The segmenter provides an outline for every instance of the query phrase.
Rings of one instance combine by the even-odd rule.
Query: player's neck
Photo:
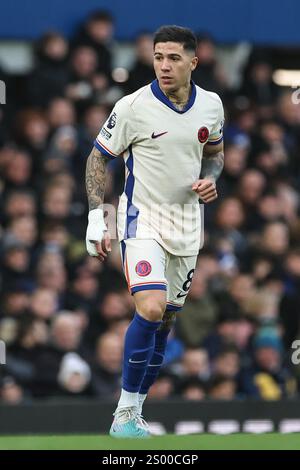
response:
[[[191,92],[191,84],[189,83],[186,85],[181,87],[177,90],[170,92],[165,92],[166,95],[176,108],[180,110],[184,109],[189,99]]]

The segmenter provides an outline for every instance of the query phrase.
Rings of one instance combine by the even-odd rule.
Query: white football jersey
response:
[[[103,154],[113,158],[120,156],[124,158],[126,166],[126,179],[124,191],[120,199],[118,210],[118,236],[120,241],[128,238],[147,239],[154,239],[172,254],[182,256],[192,256],[198,253],[203,241],[203,224],[202,209],[196,193],[192,191],[192,184],[200,177],[203,147],[207,143],[213,145],[220,143],[223,137],[222,132],[224,117],[223,107],[220,98],[214,93],[203,90],[192,82],[192,89],[189,101],[183,110],[179,111],[164,94],[156,80],[132,94],[124,97],[117,102],[110,116],[98,134],[94,144]]]

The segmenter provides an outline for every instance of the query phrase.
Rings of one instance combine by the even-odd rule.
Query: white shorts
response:
[[[156,241],[152,239],[126,239],[121,242],[121,252],[124,271],[129,290],[133,294],[139,291],[148,290],[163,290],[167,291],[167,310],[180,310],[183,306],[190,287],[197,259],[197,256],[176,256],[169,253]]]

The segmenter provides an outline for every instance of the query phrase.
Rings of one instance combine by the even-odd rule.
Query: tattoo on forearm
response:
[[[86,168],[86,188],[88,199],[89,207],[89,211],[97,208],[102,204],[104,200],[105,184],[106,166],[109,159],[94,147],[88,158]]]
[[[205,178],[212,177],[215,181],[218,179],[222,172],[224,164],[224,155],[223,151],[221,151],[214,154],[203,154],[202,166],[201,173],[201,178]]]

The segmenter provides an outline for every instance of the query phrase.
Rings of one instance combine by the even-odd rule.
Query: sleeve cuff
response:
[[[96,139],[94,141],[94,146],[102,153],[106,156],[112,159],[114,159],[118,157],[118,155],[117,155],[112,152],[106,147],[102,144]]]
[[[218,138],[213,140],[208,140],[206,144],[212,145],[216,145],[220,144],[223,140],[223,136],[222,136]]]

